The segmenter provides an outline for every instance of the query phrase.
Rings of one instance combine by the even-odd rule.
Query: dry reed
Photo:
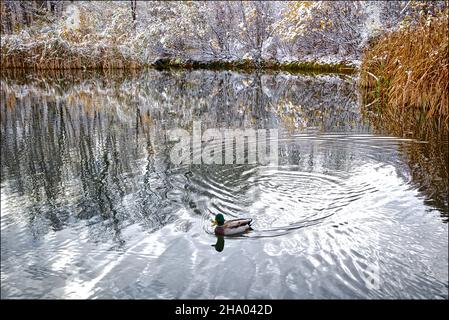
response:
[[[425,119],[437,119],[446,129],[449,117],[448,106],[448,15],[447,9],[433,17],[422,17],[414,24],[385,35],[381,38],[370,48],[365,51],[361,68],[360,84],[363,90],[373,93],[375,97],[375,102],[379,107],[381,111],[388,113],[398,119],[404,119],[399,115],[407,113],[407,118],[416,118],[422,121],[423,115]]]

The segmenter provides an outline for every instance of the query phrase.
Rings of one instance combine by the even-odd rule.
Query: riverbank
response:
[[[297,25],[293,18],[298,8],[286,6],[282,15],[275,17],[268,4],[256,3],[227,3],[225,7],[215,4],[198,4],[183,2],[167,4],[163,3],[141,4],[137,16],[133,15],[133,9],[126,2],[96,3],[79,2],[61,7],[59,13],[49,12],[43,8],[37,8],[35,3],[29,3],[34,12],[41,12],[25,24],[16,15],[18,9],[9,5],[1,6],[5,19],[3,25],[2,39],[0,48],[2,68],[21,68],[37,70],[76,69],[141,69],[147,67],[162,69],[174,68],[252,71],[325,72],[352,73],[356,70],[358,54],[353,47],[325,42],[329,37],[336,39],[341,35],[347,34],[345,30],[338,30],[338,34],[321,38],[314,32],[323,27],[319,21],[310,21],[311,32],[305,40],[298,34],[290,34],[291,24]],[[230,24],[223,25],[221,18],[215,21],[209,15],[215,12],[218,16],[229,13]],[[250,17],[254,14],[259,16],[257,29]],[[323,10],[335,11],[331,4],[323,6]],[[364,40],[356,36],[352,42],[360,42]],[[314,46],[308,45],[309,38],[313,38]],[[323,44],[325,48],[316,47],[317,43]],[[315,20],[319,15],[319,10],[317,9]],[[302,46],[295,47],[300,41]]]
[[[147,65],[149,67],[153,67],[157,69],[179,68],[192,69],[221,70],[227,70],[253,72],[258,70],[269,71],[284,71],[292,73],[299,72],[320,72],[325,73],[329,72],[334,73],[341,73],[350,74],[355,73],[357,69],[355,65],[347,62],[326,63],[317,61],[295,61],[281,62],[274,60],[268,60],[257,62],[251,60],[229,61],[201,61],[174,59],[161,59]]]
[[[284,71],[292,73],[307,72],[337,73],[352,74],[356,72],[357,68],[356,64],[348,61],[323,62],[318,60],[314,61],[279,61],[272,59],[257,62],[249,59],[231,61],[219,60],[198,61],[198,60],[175,58],[158,58],[150,62],[143,63],[139,61],[122,56],[117,48],[112,47],[102,52],[86,52],[87,49],[79,50],[58,44],[55,45],[41,44],[37,44],[32,48],[27,48],[11,50],[2,46],[1,51],[1,63],[4,69],[62,70],[78,69],[90,70],[99,69],[107,70],[118,69],[141,69],[145,68],[166,69],[195,69],[218,70],[227,70],[247,72],[252,72],[260,70],[265,71]],[[57,52],[48,55],[48,47],[56,48]]]

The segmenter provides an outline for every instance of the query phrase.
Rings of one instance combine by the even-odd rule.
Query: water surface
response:
[[[448,298],[447,145],[410,137],[398,137],[375,129],[362,117],[355,78],[335,75],[241,74],[232,72],[188,71],[159,72],[153,70],[131,75],[82,73],[1,75],[1,297],[7,298]],[[212,165],[174,165],[170,160],[170,151],[175,143],[167,140],[167,130],[179,127],[190,131],[194,121],[201,121],[202,128],[279,129],[278,166],[254,164]],[[255,220],[254,231],[244,236],[218,239],[213,235],[210,220],[215,213],[223,213],[226,218],[250,217]]]

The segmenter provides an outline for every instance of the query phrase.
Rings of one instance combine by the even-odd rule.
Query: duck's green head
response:
[[[215,221],[213,221],[214,225],[222,226],[223,225],[225,220],[223,215],[221,214],[217,214],[215,217]]]

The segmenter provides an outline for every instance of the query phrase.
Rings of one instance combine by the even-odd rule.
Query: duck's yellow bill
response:
[[[216,226],[217,225],[217,221],[216,220],[212,220],[212,226]]]

